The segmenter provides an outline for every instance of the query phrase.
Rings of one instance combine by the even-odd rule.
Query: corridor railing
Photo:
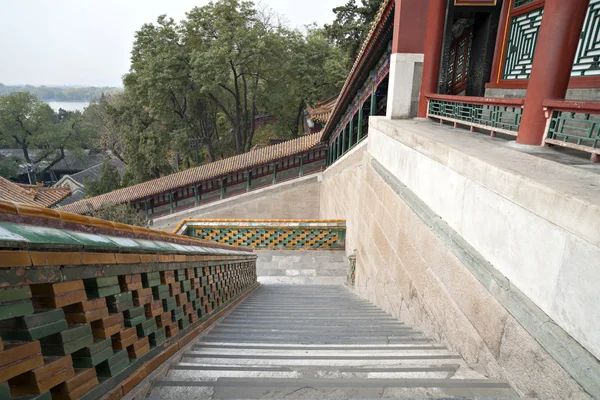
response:
[[[549,145],[556,145],[590,153],[592,162],[600,162],[600,102],[596,101],[544,101],[544,109],[548,120],[545,138],[545,143]]]
[[[455,127],[462,125],[469,126],[471,130],[480,129],[489,131],[493,137],[497,132],[512,136],[516,136],[518,132],[521,120],[524,101],[523,99],[488,98],[480,97],[458,96],[430,94],[426,96],[428,103],[428,118],[438,119],[441,123],[448,122],[453,123]]]

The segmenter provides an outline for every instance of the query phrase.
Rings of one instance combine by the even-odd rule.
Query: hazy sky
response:
[[[155,22],[159,14],[166,14],[179,22],[192,7],[207,4],[207,0],[0,0],[0,84],[121,86],[121,77],[129,70],[129,56],[135,32],[146,22]],[[322,24],[333,20],[332,8],[347,2],[343,0],[262,0],[261,3],[268,5],[288,20],[290,26],[300,28],[312,22]]]

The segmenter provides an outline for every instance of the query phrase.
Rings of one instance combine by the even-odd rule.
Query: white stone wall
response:
[[[580,218],[578,204],[564,204],[560,200],[560,186],[550,195],[551,202],[544,201],[548,188],[541,188],[533,182],[525,182],[527,175],[501,174],[493,162],[484,163],[477,159],[464,157],[457,169],[454,157],[461,157],[459,150],[449,149],[437,159],[423,153],[398,138],[411,134],[398,129],[393,136],[373,129],[369,141],[369,153],[411,190],[494,266],[565,330],[600,359],[600,292],[598,288],[600,284],[600,225],[593,225],[594,221]],[[560,214],[570,216],[582,231],[579,236],[534,210],[541,201],[548,209],[545,215]],[[526,192],[529,199],[525,202],[511,193]],[[533,155],[523,155],[531,158],[530,163],[538,163]],[[588,236],[584,224],[594,236]],[[498,183],[502,185],[501,190],[494,190]],[[427,146],[426,137],[420,145]]]
[[[479,179],[498,179],[498,174],[484,168],[486,162],[471,160],[456,153],[453,149],[434,140],[444,129],[424,121],[435,132],[429,137],[416,131],[399,131],[390,136],[391,126],[400,122],[370,119],[369,139],[345,155],[324,173],[321,191],[320,219],[347,219],[347,253],[357,249],[357,293],[402,320],[460,353],[468,362],[480,365],[490,377],[508,380],[521,395],[543,399],[590,398],[580,386],[457,257],[423,220],[382,178],[372,167],[372,158],[376,159],[454,229],[462,235],[496,267],[498,263],[508,265],[503,271],[511,281],[498,277],[496,292],[503,293],[502,285],[515,284],[509,274],[526,281],[521,290],[552,307],[573,308],[571,316],[556,315],[556,322],[566,326],[565,317],[575,327],[575,318],[588,312],[588,321],[593,322],[599,315],[591,307],[596,294],[587,290],[599,279],[588,273],[597,269],[600,258],[578,251],[583,263],[576,264],[571,261],[566,232],[557,233],[551,223],[537,220],[534,215],[505,198],[495,198],[498,194],[444,165],[451,160],[463,168],[472,169]],[[578,324],[580,329],[571,329],[590,349],[598,336],[589,326]],[[566,293],[561,285],[571,286],[571,299],[563,299],[559,293]],[[462,131],[467,144],[477,140],[472,134]],[[588,274],[585,278],[566,277],[568,270],[577,275]],[[521,194],[540,200],[535,191]],[[520,153],[513,152],[515,161],[520,161]],[[574,310],[576,302],[585,309]],[[529,183],[535,189],[541,181]],[[533,190],[529,186],[513,190]],[[593,251],[588,242],[585,251]],[[574,243],[582,243],[573,236]]]

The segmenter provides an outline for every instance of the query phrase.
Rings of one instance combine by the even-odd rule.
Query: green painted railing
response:
[[[544,109],[549,120],[548,127],[546,134],[545,143],[551,145],[556,145],[590,153],[592,162],[600,162],[600,102],[588,101],[546,101],[544,104]]]
[[[428,103],[428,117],[438,119],[443,123],[445,121],[453,123],[455,126],[460,125],[465,125],[469,126],[473,129],[477,128],[489,131],[494,135],[496,133],[502,133],[514,136],[518,133],[521,120],[524,101],[520,99],[488,98],[461,96],[437,95],[427,95]]]

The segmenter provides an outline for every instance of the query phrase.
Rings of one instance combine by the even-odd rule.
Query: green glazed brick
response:
[[[166,341],[166,336],[164,337],[159,337],[151,338],[150,337],[149,342],[152,347],[156,347],[161,345],[162,344]]]
[[[24,301],[19,301],[8,303],[0,303],[0,321],[5,320],[10,318],[21,317],[33,313],[34,311],[32,303],[29,299]]]
[[[118,374],[124,370],[129,364],[129,360],[128,358],[114,365],[110,366],[107,364],[108,360],[100,364],[96,367],[97,375],[105,377],[112,377]]]
[[[112,304],[108,306],[110,313],[121,313],[129,309],[134,307],[134,305],[133,300],[129,300],[120,303]]]
[[[65,319],[28,329],[12,329],[4,330],[4,328],[0,328],[0,335],[4,340],[29,341],[38,340],[58,333],[67,330],[68,325]]]
[[[163,310],[166,312],[174,310],[177,306],[175,297],[169,297],[167,298],[162,300],[163,304]]]
[[[152,333],[154,333],[157,329],[156,320],[155,318],[151,318],[136,326],[137,332],[138,337],[141,338],[148,336]]]
[[[181,288],[182,292],[189,292],[191,289],[191,281],[187,280],[185,280],[181,282]]]
[[[50,345],[42,344],[42,354],[45,356],[65,356],[70,355],[75,352],[81,349],[90,346],[94,341],[94,337],[90,334],[89,336],[85,336],[81,338],[74,340],[64,344]]]
[[[23,317],[19,319],[20,323],[23,328],[30,328],[42,326],[56,321],[65,319],[65,315],[63,309],[56,309],[54,310],[41,310],[29,315]]]
[[[0,383],[0,400],[11,400],[10,392],[10,388],[9,387],[8,382],[2,382],[4,383]]]
[[[89,298],[98,298],[105,297],[113,295],[120,293],[120,285],[112,285],[114,286],[92,287],[86,287],[86,293]]]
[[[133,301],[133,296],[132,292],[124,292],[122,293],[106,296],[107,304],[116,304],[129,301]]]
[[[187,318],[183,318],[178,321],[178,322],[180,330],[183,330],[189,327],[189,319]]]
[[[16,400],[50,400],[52,399],[50,390],[47,392],[37,395],[29,395],[17,397],[14,397],[11,399]],[[10,400],[10,396],[8,399]]]
[[[131,319],[141,316],[139,315],[144,315],[145,311],[145,310],[144,306],[138,306],[140,307],[135,307],[130,309],[123,312],[125,318],[130,319]]]
[[[124,349],[120,350],[115,350],[113,356],[112,356],[106,360],[106,364],[101,366],[107,366],[105,367],[111,368],[117,365],[121,362],[129,359],[127,351]]]
[[[160,279],[160,273],[158,272],[145,272],[147,273],[142,273],[142,281],[148,281],[153,280]]]
[[[92,355],[88,357],[77,357],[73,356],[73,366],[76,368],[90,368],[94,367],[107,360],[113,355],[113,351],[112,347],[109,347],[96,354]],[[80,354],[81,350],[80,350],[73,354]],[[112,339],[106,339],[110,342]]]
[[[124,323],[126,327],[133,327],[138,325],[144,322],[146,319],[145,315],[142,315],[132,319],[125,319]]]
[[[30,286],[26,285],[27,286],[20,286],[16,287],[4,288],[0,289],[0,303],[11,302],[15,301],[28,299],[32,297]]]
[[[191,291],[187,292],[188,301],[191,302],[195,301],[197,297],[196,295],[196,291]]]
[[[161,284],[161,282],[160,277],[159,279],[155,279],[147,282],[143,282],[143,286],[144,288],[148,288],[155,287]]]
[[[81,324],[79,325],[70,325],[68,329],[54,335],[52,335],[41,340],[42,345],[46,344],[50,345],[59,344],[65,344],[81,338],[92,334],[91,325],[87,324]]]
[[[73,357],[91,357],[102,352],[108,348],[112,348],[112,341],[110,337],[106,339],[96,339],[93,344],[74,353]]]
[[[102,287],[119,285],[118,278],[117,276],[113,276],[111,277],[104,277],[96,278],[84,279],[84,286],[87,288],[98,288]]]
[[[201,306],[201,301],[198,299],[196,300],[191,301],[192,305],[194,310],[198,310]]]
[[[167,285],[160,285],[158,286],[152,287],[153,295],[155,300],[161,300],[166,298],[169,297],[169,286]]]
[[[164,327],[160,328],[157,328],[155,332],[154,332],[147,336],[149,336],[149,340],[154,340],[156,341],[160,339],[166,339],[166,328]]]

